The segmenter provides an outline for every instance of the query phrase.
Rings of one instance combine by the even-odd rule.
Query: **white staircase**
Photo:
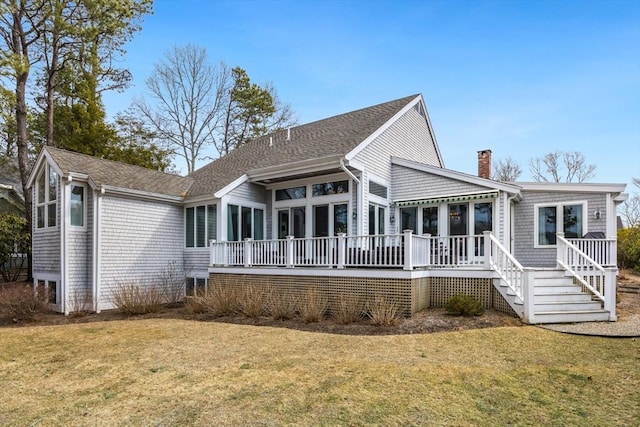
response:
[[[605,321],[609,320],[609,312],[604,310],[602,302],[596,299],[592,299],[591,295],[582,291],[582,287],[574,284],[573,279],[564,275],[564,270],[536,270],[534,284],[534,313],[535,323],[563,323],[584,322]]]

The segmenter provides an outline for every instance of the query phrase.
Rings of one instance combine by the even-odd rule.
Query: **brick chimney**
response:
[[[478,176],[487,179],[491,179],[491,152],[490,148],[485,150],[477,151],[478,155]]]

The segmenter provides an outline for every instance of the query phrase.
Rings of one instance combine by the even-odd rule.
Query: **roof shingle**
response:
[[[193,178],[169,174],[146,168],[108,160],[52,147],[46,147],[47,151],[64,174],[74,173],[87,174],[96,185],[106,185],[125,189],[178,197],[184,197],[193,182]]]
[[[250,170],[284,165],[294,162],[317,159],[336,155],[343,156],[347,154],[383,125],[418,95],[407,97],[291,128],[289,141],[285,129],[256,139],[238,148],[232,152],[193,172],[194,183],[189,190],[188,195],[193,196],[215,193]]]

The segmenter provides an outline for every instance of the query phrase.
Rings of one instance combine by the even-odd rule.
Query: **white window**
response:
[[[75,226],[82,227],[85,225],[85,187],[78,185],[71,185],[70,202],[70,222],[71,226]]]
[[[579,238],[583,236],[585,227],[584,218],[584,212],[586,212],[586,202],[572,202],[549,205],[535,205],[535,246],[551,246],[556,245],[557,241],[556,236],[556,232],[564,232],[566,238]]]
[[[203,278],[199,278],[187,277],[185,284],[185,296],[202,296],[206,295],[208,283],[207,279]]]
[[[230,204],[226,206],[228,207],[227,217],[227,241],[239,241],[248,238],[255,240],[264,240],[264,209]]]
[[[185,245],[187,248],[200,247],[207,247],[208,240],[217,240],[217,212],[215,204],[190,207],[185,208]]]
[[[36,183],[36,224],[37,228],[54,227],[57,225],[57,199],[58,175],[47,164],[41,173]]]

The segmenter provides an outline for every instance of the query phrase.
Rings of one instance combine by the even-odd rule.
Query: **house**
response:
[[[475,295],[487,306],[516,315],[531,323],[615,320],[616,206],[624,200],[624,184],[505,183],[490,180],[491,150],[478,151],[478,176],[446,169],[421,95],[414,95],[262,136],[183,178],[48,147],[42,150],[28,183],[34,194],[33,280],[47,289],[58,310],[69,314],[79,295],[97,311],[112,308],[113,290],[123,282],[151,283],[168,264],[185,276],[185,294],[204,291],[211,282],[221,286],[274,285],[284,292],[296,293],[310,286],[318,287],[332,303],[345,291],[363,298],[380,294],[397,302],[407,316],[427,307],[442,306],[450,296],[460,293]]]
[[[12,213],[17,214],[21,216],[24,215],[24,199],[20,193],[16,189],[13,185],[4,184],[0,183],[0,214],[5,213]]]

